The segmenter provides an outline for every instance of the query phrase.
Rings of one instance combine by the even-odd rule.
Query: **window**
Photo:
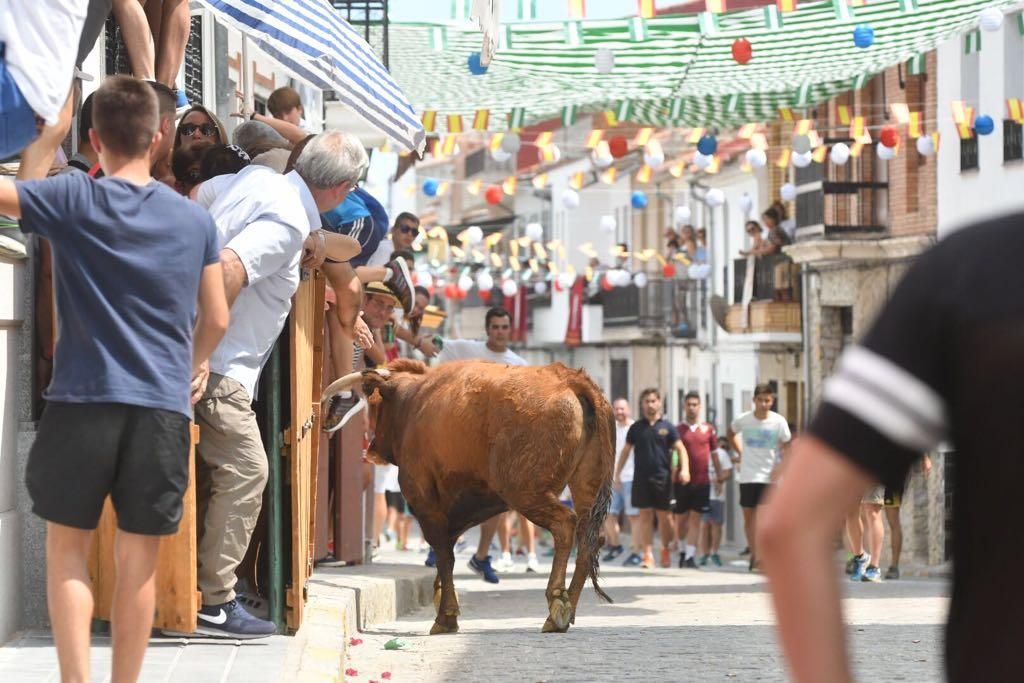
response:
[[[980,32],[975,31],[967,34],[963,37],[964,50],[961,59],[960,92],[961,98],[968,106],[977,109],[980,97]],[[960,141],[961,153],[960,171],[975,170],[979,168],[978,142],[975,136],[971,138]]]
[[[1021,134],[1024,128],[1021,124],[1007,118],[1003,123],[1003,163],[1024,160],[1024,135]]]
[[[978,148],[978,141],[976,136],[960,140],[960,168],[961,172],[965,171],[976,170],[979,168]]]
[[[1004,25],[1004,99],[1024,99],[1024,37],[1020,29],[1023,13],[1017,13],[1006,18]],[[1003,163],[1024,160],[1024,144],[1022,144],[1022,125],[1010,119],[1003,121]]]
[[[611,381],[611,395],[614,399],[622,397],[630,401],[629,384],[629,362],[625,359],[613,359],[610,361]]]

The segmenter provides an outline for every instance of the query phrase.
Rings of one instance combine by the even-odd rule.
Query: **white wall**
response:
[[[18,428],[22,408],[18,401],[19,383],[18,370],[19,332],[23,316],[23,292],[24,262],[0,257],[0,643],[5,642],[19,625],[20,608],[21,552],[19,512],[15,509],[15,481]]]
[[[960,172],[959,138],[952,117],[950,102],[964,98],[961,68],[964,57],[962,37],[956,37],[938,47],[937,91],[939,130],[941,137],[938,159],[938,230],[940,238],[969,223],[1008,212],[1024,210],[1024,163],[1018,161],[1003,163],[1003,120],[1007,115],[1006,98],[1024,96],[1024,69],[1018,70],[1011,86],[1017,92],[1007,92],[1006,74],[1007,41],[1021,41],[1016,14],[1005,16],[1002,28],[994,33],[982,32],[982,49],[980,55],[979,101],[966,103],[993,118],[996,124],[993,134],[979,137],[979,170]]]

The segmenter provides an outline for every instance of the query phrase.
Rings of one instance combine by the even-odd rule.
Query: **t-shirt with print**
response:
[[[733,468],[731,458],[726,450],[719,448],[714,451],[713,455],[717,458],[721,472],[724,473]],[[711,487],[710,500],[714,500],[725,501],[725,488],[723,483],[720,489],[716,490],[716,486],[712,482]],[[708,465],[708,473],[709,481],[713,481],[715,474],[713,464],[709,458]]]
[[[442,350],[437,356],[439,363],[449,362],[459,360],[484,360],[508,365],[525,366],[527,361],[509,349],[501,353],[493,351],[487,347],[486,342],[475,340],[449,340],[445,339]]]
[[[616,435],[615,450],[616,466],[618,458],[626,443],[626,436],[630,427],[635,422],[631,421],[624,426],[622,426],[616,423]],[[623,466],[620,477],[620,481],[625,482],[631,482],[634,477],[634,458],[632,449]]]
[[[114,176],[95,180],[83,173],[67,173],[47,179],[17,183],[22,230],[49,239],[53,251],[58,333],[54,359],[54,376],[44,395],[47,400],[74,403],[119,403],[175,411],[191,417],[190,386],[192,363],[192,327],[195,319],[200,278],[204,267],[219,262],[218,238],[212,218],[201,208],[155,180],[142,187]]]
[[[685,421],[677,426],[677,431],[688,455],[690,483],[697,485],[707,485],[709,481],[706,474],[710,461],[710,453],[717,448],[717,435],[713,426],[706,422],[701,422],[691,425]]]
[[[626,441],[633,446],[634,466],[634,481],[642,479],[669,479],[671,471],[671,455],[672,445],[679,441],[675,426],[663,419],[659,419],[652,423],[645,418],[634,422],[627,432]]]
[[[731,426],[732,431],[742,436],[742,455],[738,473],[739,483],[759,483],[768,484],[771,480],[771,473],[778,461],[781,444],[791,441],[791,434],[786,420],[776,412],[770,411],[764,420],[757,419],[753,412],[747,412],[736,419]]]

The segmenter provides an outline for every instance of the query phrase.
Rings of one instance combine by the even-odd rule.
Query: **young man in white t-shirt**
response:
[[[624,548],[621,544],[618,516],[624,511],[631,521],[631,533],[635,526],[635,521],[639,514],[639,510],[633,507],[631,501],[631,489],[634,470],[632,452],[624,466],[620,478],[622,487],[613,487],[611,502],[605,524],[605,532],[607,540],[606,553],[602,558],[602,562],[611,562],[624,552]],[[621,397],[615,399],[612,404],[613,412],[616,422],[616,438],[615,453],[620,453],[625,445],[626,435],[633,421],[629,404],[627,399]],[[631,553],[626,562],[631,566],[638,566],[642,560],[641,556],[637,553],[635,544],[631,542]]]
[[[719,437],[718,442],[719,447],[712,453],[712,457],[717,459],[719,466],[717,473],[710,459],[708,464],[711,487],[709,499],[709,510],[702,514],[700,535],[701,553],[700,566],[706,566],[709,560],[716,566],[721,567],[722,563],[718,554],[725,517],[725,484],[732,477],[733,469],[731,458],[728,452],[728,441],[723,437]]]
[[[764,493],[774,478],[776,468],[781,460],[781,448],[792,439],[787,421],[779,414],[771,410],[775,400],[773,388],[767,384],[758,384],[754,392],[754,410],[743,414],[733,421],[728,432],[729,443],[739,458],[737,464],[740,493],[740,503],[744,517],[744,529],[750,551],[750,566],[752,572],[757,565],[755,544],[757,508],[762,501]]]

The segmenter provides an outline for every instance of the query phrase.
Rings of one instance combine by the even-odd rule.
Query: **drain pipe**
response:
[[[278,626],[278,633],[286,633],[284,614],[285,598],[284,594],[283,525],[283,486],[282,455],[283,437],[281,425],[281,364],[280,341],[275,345],[264,369],[266,375],[264,413],[266,430],[264,434],[264,447],[267,455],[269,468],[267,506],[267,540],[269,572],[268,606],[270,620]]]
[[[810,352],[809,299],[809,290],[810,274],[807,262],[801,264],[801,303],[802,351],[804,370],[804,389],[803,424],[800,426],[801,430],[805,429],[810,419],[810,414],[813,403],[812,392],[812,378]]]

